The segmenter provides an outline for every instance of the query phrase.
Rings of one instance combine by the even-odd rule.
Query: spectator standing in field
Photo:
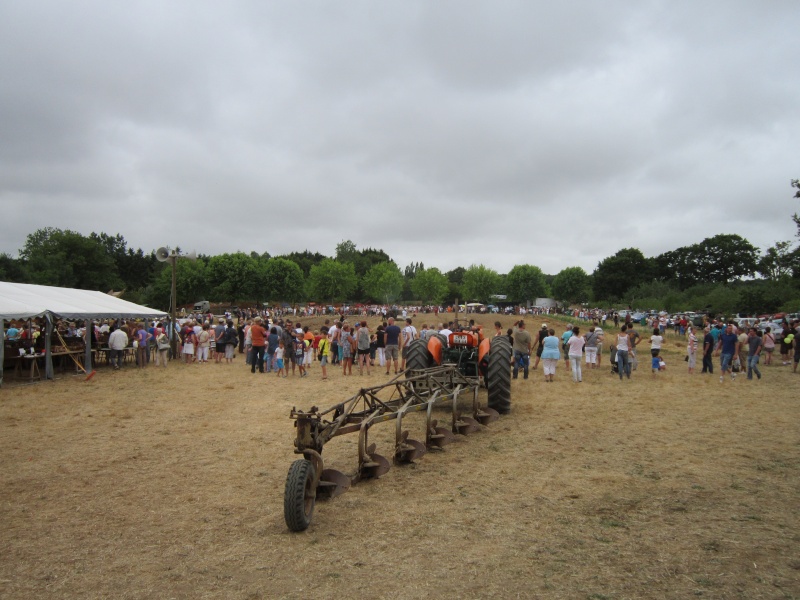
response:
[[[533,369],[536,370],[538,366],[541,359],[544,347],[544,340],[548,335],[548,329],[547,324],[543,324],[540,330],[537,335],[536,354],[536,358],[535,363]]]
[[[548,329],[548,335],[544,338],[543,345],[542,357],[544,376],[545,382],[550,382],[554,381],[554,376],[560,356],[559,346],[560,342],[559,338],[555,336],[555,329]]]
[[[617,336],[616,351],[617,349],[617,361],[620,380],[623,380],[623,375],[630,379],[631,373],[631,366],[629,360],[630,342],[630,338],[627,330],[627,326],[623,325],[620,332]]]
[[[322,380],[327,380],[327,373],[328,355],[330,348],[328,339],[326,335],[328,331],[326,327],[321,328],[322,337],[319,339],[317,351],[322,373]]]
[[[264,357],[266,352],[267,338],[268,334],[262,325],[262,321],[261,317],[256,317],[255,321],[249,328],[246,336],[250,339],[251,348],[249,352],[251,373],[255,373],[256,367],[260,373],[264,373]]]
[[[238,334],[233,325],[233,321],[228,319],[225,334],[225,358],[227,363],[232,363],[235,355],[234,353],[238,343]]]
[[[352,375],[353,350],[356,346],[354,339],[351,333],[349,324],[345,323],[341,331],[339,338],[339,348],[342,353],[341,363],[343,370],[343,376]]]
[[[579,326],[575,326],[572,330],[572,334],[567,342],[569,360],[572,370],[572,377],[574,382],[578,383],[582,382],[582,376],[581,365],[583,349],[585,342],[584,338],[580,334]]]
[[[156,344],[157,352],[155,356],[156,366],[162,364],[165,368],[167,365],[168,355],[170,348],[169,336],[164,331],[163,326],[159,323],[159,327],[155,330],[159,332],[156,338]]]
[[[713,354],[716,344],[710,326],[706,326],[704,329],[703,348],[702,365],[702,374],[708,373],[713,374]]]
[[[401,372],[405,370],[407,354],[410,345],[412,341],[418,338],[418,334],[416,329],[412,324],[412,318],[406,318],[406,325],[402,331],[402,339],[401,346],[402,360],[400,370]]]
[[[796,333],[794,333],[793,345],[794,349],[793,366],[793,373],[797,373],[798,364],[800,361],[800,342]],[[796,327],[793,331],[797,331]]]
[[[199,334],[196,334],[197,338],[198,346],[197,359],[199,363],[208,363],[208,357],[210,344],[209,339],[210,341],[209,324],[204,322],[202,326]]]
[[[266,357],[266,372],[268,373],[273,370],[275,355],[278,345],[280,339],[276,327],[274,326],[270,328],[270,332],[267,338]]]
[[[277,373],[276,372],[277,377],[282,377],[286,379],[287,375],[284,362],[284,358],[285,348],[283,339],[280,339],[275,354]]]
[[[362,375],[365,366],[369,376],[371,373],[369,356],[370,350],[370,332],[365,321],[362,320],[357,334],[357,344],[358,362],[359,374]]]
[[[730,373],[731,381],[735,380],[735,375],[732,371],[732,363],[734,356],[738,355],[739,345],[738,336],[733,331],[733,326],[728,324],[725,331],[720,336],[717,348],[719,350],[721,363],[721,370],[720,383],[724,382],[724,377],[726,373]]]
[[[563,355],[565,362],[565,366],[568,367],[569,365],[568,342],[569,338],[573,335],[572,330],[572,325],[567,323],[565,332],[561,336]]]
[[[527,380],[529,373],[529,366],[531,350],[532,347],[530,334],[526,331],[524,321],[520,320],[516,330],[513,335],[514,367],[513,365],[513,378],[517,379],[520,366],[523,368],[523,378]]]
[[[594,330],[597,336],[597,341],[596,345],[597,349],[597,366],[600,367],[602,360],[602,354],[604,337],[604,333],[603,329],[600,325],[596,324]],[[604,320],[601,322],[604,323]]]
[[[660,328],[654,328],[650,339],[651,351],[651,357],[658,357],[663,343],[663,337],[660,333]]]
[[[147,362],[147,356],[149,349],[149,342],[152,336],[146,329],[146,324],[143,322],[139,324],[136,334],[136,338],[138,346],[137,351],[137,362],[139,369],[144,368]]]
[[[772,360],[772,356],[774,351],[775,345],[775,337],[772,331],[771,327],[767,327],[764,334],[762,338],[763,350],[765,358],[765,366],[770,365]]]
[[[114,369],[117,370],[122,366],[122,361],[125,348],[127,348],[129,342],[128,337],[123,329],[112,326],[112,330],[109,336],[108,342],[109,350],[109,360]]]
[[[215,362],[220,363],[224,357],[225,351],[225,346],[224,341],[226,328],[224,320],[220,318],[218,325],[214,328],[215,348]]]
[[[294,345],[294,351],[295,359],[301,378],[305,378],[307,374],[304,362],[305,360],[306,344],[303,331],[301,328],[297,328],[295,332]]]
[[[185,327],[183,334],[183,350],[184,362],[188,364],[192,363],[194,359],[196,343],[196,336],[192,327]]]
[[[394,374],[398,373],[399,348],[401,332],[399,326],[395,325],[393,317],[389,317],[387,326],[385,330],[386,336],[386,346],[385,350],[386,354],[386,375],[390,375],[390,364],[394,362]]]
[[[385,324],[379,324],[376,330],[376,356],[380,367],[385,367],[385,351],[386,343],[385,328]]]
[[[589,329],[588,333],[584,336],[585,348],[584,346],[586,356],[585,361],[587,365],[590,365],[589,369],[595,369],[598,364],[598,335],[596,331],[596,328],[593,324]]]
[[[763,346],[763,341],[757,334],[756,328],[751,327],[748,334],[747,342],[748,346],[747,361],[747,379],[752,380],[754,372],[758,379],[761,380],[761,373],[757,366]]]
[[[741,329],[737,332],[739,344],[739,352],[738,356],[739,360],[739,368],[743,373],[747,367],[748,361],[749,333],[745,329]]]
[[[693,374],[696,366],[697,338],[694,331],[694,327],[691,325],[687,325],[687,329],[688,337],[687,341],[688,373]]]

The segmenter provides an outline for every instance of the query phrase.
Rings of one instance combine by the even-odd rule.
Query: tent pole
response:
[[[47,312],[45,315],[45,342],[44,346],[45,350],[45,379],[51,380],[54,379],[52,356],[52,342],[53,322],[51,313]]]
[[[87,336],[85,346],[84,368],[84,372],[91,373],[93,369],[92,360],[92,346],[91,342],[94,325],[93,321],[90,321],[91,331],[87,326]]]

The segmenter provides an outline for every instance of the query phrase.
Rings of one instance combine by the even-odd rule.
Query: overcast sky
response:
[[[0,5],[0,251],[16,257],[28,234],[44,226],[123,235],[129,246],[149,251],[165,244],[212,255],[241,250],[278,254],[305,249],[331,256],[342,239],[384,250],[402,267],[416,261],[445,270],[481,263],[504,274],[515,264],[535,264],[551,275],[576,264],[591,273],[599,261],[625,247],[638,247],[648,257],[722,233],[739,233],[761,249],[795,235],[790,215],[800,209],[789,180],[800,177],[800,1],[615,2],[449,1],[153,1],[5,0]]]

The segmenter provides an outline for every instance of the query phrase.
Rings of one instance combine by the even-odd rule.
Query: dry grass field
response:
[[[584,373],[584,384],[573,384],[561,360],[554,384],[544,384],[541,369],[512,383],[512,414],[407,467],[394,467],[379,480],[362,482],[341,497],[318,504],[309,530],[290,534],[283,520],[283,492],[287,469],[293,460],[291,408],[327,407],[352,395],[361,386],[384,383],[384,371],[344,378],[336,368],[325,382],[316,363],[307,379],[252,375],[240,355],[233,365],[171,365],[166,369],[100,369],[92,381],[74,375],[35,385],[6,385],[0,393],[0,598],[192,598],[392,598],[800,598],[800,376],[781,366],[765,367],[762,381],[719,382],[719,378],[686,374],[683,343],[670,336],[665,354],[668,370],[653,380],[646,362],[624,383],[610,373],[607,350],[600,369]],[[325,447],[326,464],[352,474],[357,464],[357,435],[344,435]],[[391,457],[393,424],[373,428],[379,451]],[[423,437],[421,422],[408,421],[413,437]],[[528,329],[535,333],[543,320],[527,317]],[[495,315],[477,319],[490,328]]]

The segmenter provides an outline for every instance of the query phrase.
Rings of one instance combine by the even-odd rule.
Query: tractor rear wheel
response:
[[[488,358],[488,365],[486,379],[488,394],[488,406],[496,410],[501,414],[506,414],[510,413],[511,382],[510,363],[512,352],[511,344],[505,336],[492,337]]]
[[[305,459],[293,461],[288,473],[285,487],[284,502],[284,513],[285,521],[290,530],[297,532],[306,530],[310,524],[315,505],[316,495],[314,467],[310,461]]]
[[[406,372],[408,377],[409,371],[429,368],[432,362],[432,358],[430,353],[427,348],[427,343],[423,340],[417,339],[412,341],[408,347],[406,358]]]

